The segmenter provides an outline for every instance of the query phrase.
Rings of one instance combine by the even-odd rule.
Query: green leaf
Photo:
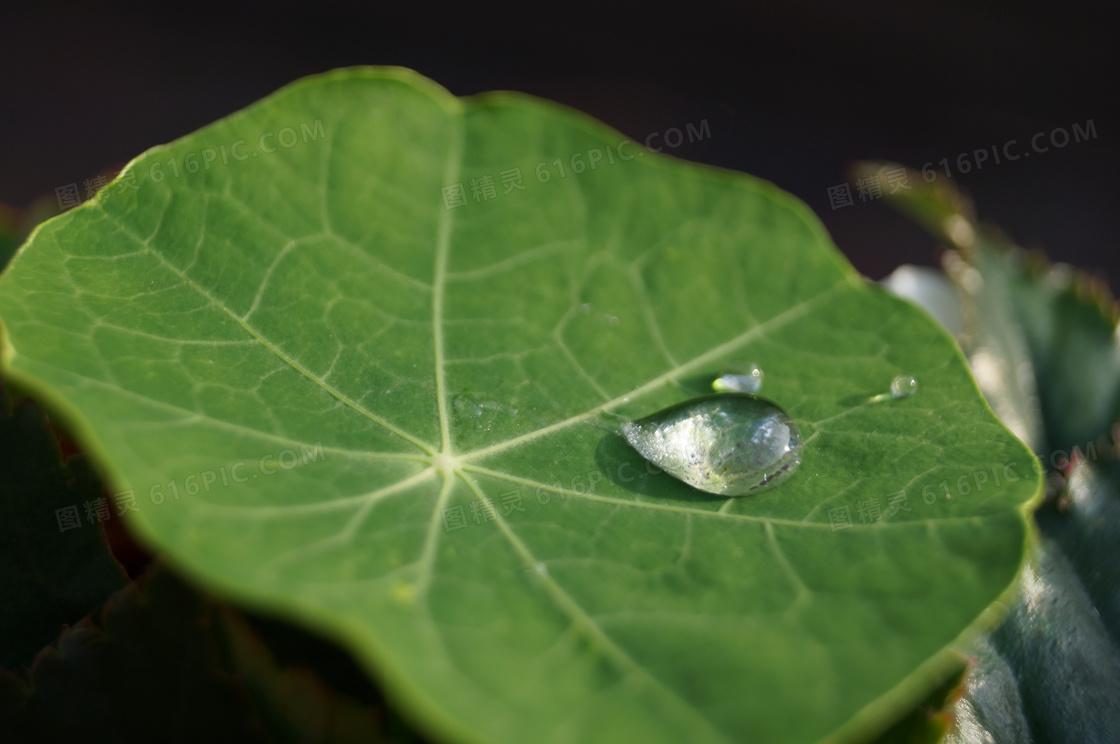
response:
[[[990,414],[951,339],[921,312],[860,280],[804,205],[765,182],[648,153],[595,120],[515,93],[460,99],[406,70],[358,68],[300,81],[242,112],[138,158],[94,200],[42,226],[0,281],[8,374],[39,390],[67,415],[118,486],[135,488],[143,507],[129,516],[134,530],[197,580],[246,602],[284,612],[345,642],[420,729],[461,742],[853,740],[882,729],[955,669],[950,644],[994,620],[984,611],[1010,584],[1023,556],[1027,510],[1041,488],[1030,453]],[[792,414],[807,439],[803,466],[790,483],[750,498],[719,500],[649,469],[616,433],[617,424],[695,395],[728,361],[747,356],[766,370],[765,394]],[[922,387],[912,399],[871,403],[896,374],[915,374]],[[1018,478],[980,485],[977,474],[995,469]],[[854,526],[835,530],[834,519],[846,507]],[[456,184],[462,184],[466,205],[448,208]]]

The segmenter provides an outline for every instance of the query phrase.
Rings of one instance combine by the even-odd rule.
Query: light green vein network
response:
[[[803,205],[763,181],[653,155],[579,113],[511,93],[460,100],[409,70],[365,67],[299,81],[250,108],[134,161],[97,199],[40,227],[0,281],[5,375],[38,393],[76,429],[117,489],[133,488],[142,509],[128,515],[134,530],[187,574],[235,599],[301,620],[350,648],[418,727],[441,739],[486,742],[854,741],[872,734],[915,702],[953,663],[947,649],[997,617],[986,610],[1008,587],[1022,557],[1028,511],[1040,488],[1031,454],[1000,425],[980,397],[953,342],[921,312],[864,284]],[[747,355],[766,369],[766,394],[792,413],[806,437],[805,465],[779,489],[743,499],[715,499],[649,470],[615,433],[618,422],[697,395],[723,364]],[[909,400],[870,404],[895,374],[915,374],[922,388]],[[186,172],[186,163],[239,142],[246,158]],[[292,131],[292,146],[262,150],[261,134]],[[442,189],[463,183],[468,204],[447,209]],[[497,176],[516,167],[524,188],[505,191]],[[485,177],[493,178],[493,198],[472,198]],[[322,122],[322,137],[297,138],[310,122]],[[846,508],[852,526],[837,530],[835,515]],[[613,157],[586,168],[591,150]]]

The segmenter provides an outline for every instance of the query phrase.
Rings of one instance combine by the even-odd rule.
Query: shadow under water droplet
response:
[[[712,382],[720,376],[714,373],[706,373],[681,378],[675,381],[683,390],[694,395],[707,395],[713,393]]]
[[[847,396],[838,400],[841,405],[850,408],[854,408],[869,402],[876,394],[883,391],[878,390],[874,390],[866,393]]]

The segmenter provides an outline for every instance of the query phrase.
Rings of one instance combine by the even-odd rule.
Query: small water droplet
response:
[[[891,398],[898,399],[911,396],[917,391],[918,387],[917,381],[913,376],[903,375],[899,375],[892,379],[890,386]]]
[[[519,410],[490,399],[478,398],[465,391],[452,397],[452,406],[458,418],[475,420],[477,428],[489,430],[495,421],[503,417],[515,416]]]
[[[589,303],[584,303],[579,306],[580,311],[585,314],[590,312],[593,306]]]
[[[615,326],[619,325],[619,321],[618,317],[608,314],[605,315],[607,324],[611,326]]]
[[[468,417],[472,416],[476,417],[482,415],[483,409],[481,405],[466,393],[454,396],[453,401],[453,406],[456,412],[461,416]]]
[[[621,429],[624,437],[645,458],[670,475],[702,491],[727,496],[741,496],[755,493],[778,484],[792,475],[801,462],[802,440],[798,427],[785,411],[770,401],[753,395],[740,393],[719,393],[705,396],[672,406],[647,417],[623,424]]]
[[[747,361],[733,363],[723,370],[720,375],[712,384],[713,391],[722,392],[756,393],[761,389],[764,377],[762,369],[756,363]]]
[[[892,399],[896,400],[911,396],[917,391],[918,387],[917,381],[913,376],[905,375],[900,375],[893,378],[889,387],[889,392],[876,395],[870,398],[868,402],[873,403],[877,403]]]

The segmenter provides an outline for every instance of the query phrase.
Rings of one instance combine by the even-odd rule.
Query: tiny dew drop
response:
[[[717,392],[757,393],[761,389],[764,377],[762,369],[753,362],[736,362],[724,369],[719,377],[713,381],[712,388]]]
[[[890,386],[891,398],[898,399],[911,396],[917,391],[918,384],[914,376],[900,375],[892,379]]]
[[[770,401],[750,394],[738,393],[720,393],[704,396],[672,406],[649,416],[621,425],[622,434],[641,455],[668,474],[702,491],[725,496],[741,496],[755,493],[778,484],[791,476],[800,464],[803,444],[798,427],[785,411]]]
[[[909,397],[915,394],[918,388],[917,380],[913,376],[905,375],[900,375],[893,378],[889,387],[889,392],[879,394],[871,397],[868,402],[873,403],[877,403],[889,400],[896,400]]]
[[[476,428],[488,431],[497,420],[518,415],[518,409],[505,405],[493,400],[476,397],[469,392],[465,391],[452,397],[452,408],[456,417],[464,423],[472,422]]]

